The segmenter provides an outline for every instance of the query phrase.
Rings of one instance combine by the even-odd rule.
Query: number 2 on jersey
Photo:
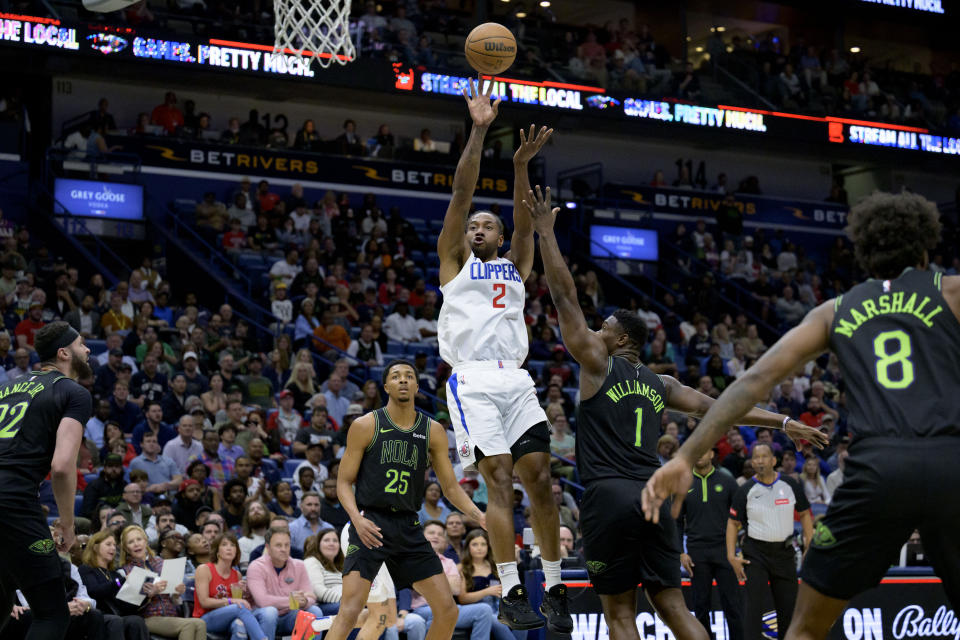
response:
[[[394,469],[388,469],[386,475],[389,481],[383,490],[387,493],[394,493],[404,495],[407,493],[409,487],[408,480],[410,476],[410,471],[405,471],[399,472]]]
[[[506,305],[501,301],[506,295],[506,283],[493,283],[493,289],[495,293],[499,291],[499,293],[493,297],[492,304],[493,308],[502,309],[506,308]]]
[[[637,408],[635,412],[637,416],[636,426],[635,447],[642,447],[642,428],[643,412],[643,408]]]
[[[0,405],[0,439],[14,438],[20,429],[15,428],[24,416],[29,403],[27,400],[13,405],[12,410],[9,404],[4,404]]]

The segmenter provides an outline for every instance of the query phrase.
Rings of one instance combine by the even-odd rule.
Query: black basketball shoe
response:
[[[499,621],[514,630],[530,630],[544,627],[544,620],[536,614],[529,603],[527,591],[522,585],[515,585],[506,596],[501,598],[498,617]]]

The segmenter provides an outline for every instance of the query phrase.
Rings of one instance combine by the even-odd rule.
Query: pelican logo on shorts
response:
[[[51,538],[38,540],[29,545],[29,550],[39,555],[46,555],[52,553],[56,546]]]
[[[607,569],[607,563],[600,561],[587,561],[586,563],[588,571],[591,575],[595,575],[599,574],[603,572]]]
[[[349,556],[353,554],[360,549],[359,548],[358,546],[353,544],[351,544],[347,547],[347,551],[346,555]]]
[[[816,525],[814,535],[812,541],[814,546],[823,547],[829,547],[834,545],[837,541],[827,525],[824,524],[823,521],[818,521]]]

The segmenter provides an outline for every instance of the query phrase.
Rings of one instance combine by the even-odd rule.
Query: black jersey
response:
[[[92,414],[91,394],[73,380],[55,370],[46,372],[34,372],[0,385],[0,495],[25,494],[35,497],[40,483],[49,473],[59,425],[63,418],[74,418],[84,426]]]
[[[382,408],[373,412],[375,423],[375,434],[361,461],[356,481],[356,500],[359,507],[404,512],[417,512],[422,506],[425,490],[425,476],[429,461],[430,420],[421,412],[417,411],[414,426],[405,430],[393,422],[386,408]]]
[[[583,483],[605,478],[621,478],[646,481],[660,465],[656,450],[661,428],[661,418],[665,405],[665,386],[660,377],[641,364],[635,365],[620,357],[609,357],[607,376],[599,391],[592,397],[580,403],[577,410],[576,458]]]
[[[941,293],[942,274],[909,269],[893,280],[870,280],[856,286],[835,300],[835,315],[830,334],[831,349],[836,353],[847,389],[849,410],[848,425],[854,439],[872,436],[908,438],[946,436],[960,436],[960,403],[957,399],[957,382],[960,378],[960,325]]]

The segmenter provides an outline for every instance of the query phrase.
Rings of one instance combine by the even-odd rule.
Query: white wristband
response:
[[[791,419],[790,416],[785,416],[781,426],[781,431],[785,431],[787,423]]]

